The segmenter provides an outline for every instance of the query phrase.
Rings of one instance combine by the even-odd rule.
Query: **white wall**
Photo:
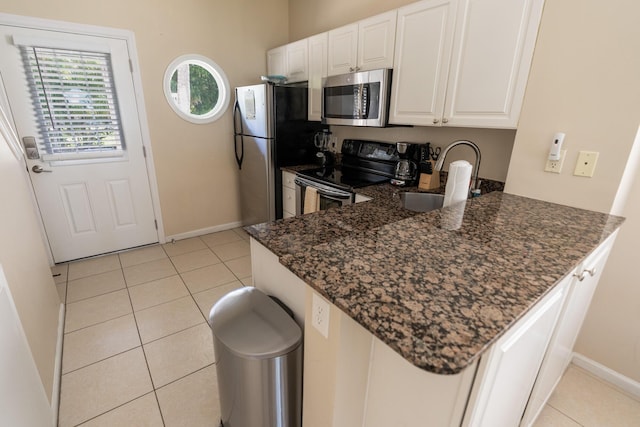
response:
[[[608,213],[625,205],[623,198],[630,194],[624,213],[628,219],[623,226],[602,277],[575,351],[640,382],[640,346],[639,342],[640,292],[636,270],[639,237],[640,203],[638,177],[633,181],[633,166],[638,159],[629,158],[640,122],[640,27],[636,21],[640,13],[640,3],[633,0],[616,0],[605,2],[593,0],[547,0],[545,7],[531,72],[507,178],[505,191],[530,197]],[[566,132],[565,148],[569,151],[561,175],[542,172],[553,134],[559,131]],[[572,176],[579,150],[600,151],[600,156],[593,179]],[[629,194],[617,189],[627,178],[636,183]]]
[[[2,206],[0,210],[0,262],[2,266],[42,382],[50,402],[53,394],[60,301],[49,266],[36,215],[30,194],[23,164],[19,162],[10,150],[3,136],[0,134],[0,199]],[[3,352],[11,350],[0,344]]]

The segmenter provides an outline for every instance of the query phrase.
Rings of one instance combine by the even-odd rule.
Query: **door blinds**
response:
[[[33,103],[42,138],[41,151],[43,160],[76,160],[80,159],[124,156],[124,143],[111,64],[111,55],[107,53],[21,45],[20,48]]]

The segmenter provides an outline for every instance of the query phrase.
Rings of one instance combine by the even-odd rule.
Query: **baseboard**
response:
[[[65,304],[61,303],[59,311],[58,334],[57,340],[55,361],[54,374],[54,378],[51,402],[53,421],[53,426],[58,425],[58,417],[61,385],[62,365],[62,357],[64,333],[65,309]]]
[[[240,227],[243,224],[239,221],[234,222],[211,227],[204,228],[183,233],[181,233],[169,236],[166,236],[166,241],[170,242],[173,240],[180,240],[199,236],[221,231],[223,231]]]
[[[640,383],[617,372],[605,366],[578,353],[573,353],[572,363],[573,363],[597,377],[640,399]]]

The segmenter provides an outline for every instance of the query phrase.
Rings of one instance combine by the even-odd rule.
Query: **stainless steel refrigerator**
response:
[[[307,121],[307,83],[291,85],[276,85],[269,83],[256,85],[237,87],[233,114],[235,155],[240,177],[240,202],[242,225],[250,225],[282,218],[282,178],[281,167],[314,163],[317,159],[316,155],[317,149],[314,145],[314,135],[326,127],[317,122]]]

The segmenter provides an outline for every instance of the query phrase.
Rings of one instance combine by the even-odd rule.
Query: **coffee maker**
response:
[[[329,129],[324,129],[318,132],[314,136],[314,146],[320,150],[315,154],[321,167],[325,168],[329,168],[333,166],[333,153],[329,149],[331,138],[331,133]]]
[[[408,142],[396,142],[396,148],[398,155],[398,160],[395,166],[394,177],[391,181],[392,185],[403,186],[411,186],[416,184],[418,170],[416,162],[414,160],[416,149],[416,145]]]

